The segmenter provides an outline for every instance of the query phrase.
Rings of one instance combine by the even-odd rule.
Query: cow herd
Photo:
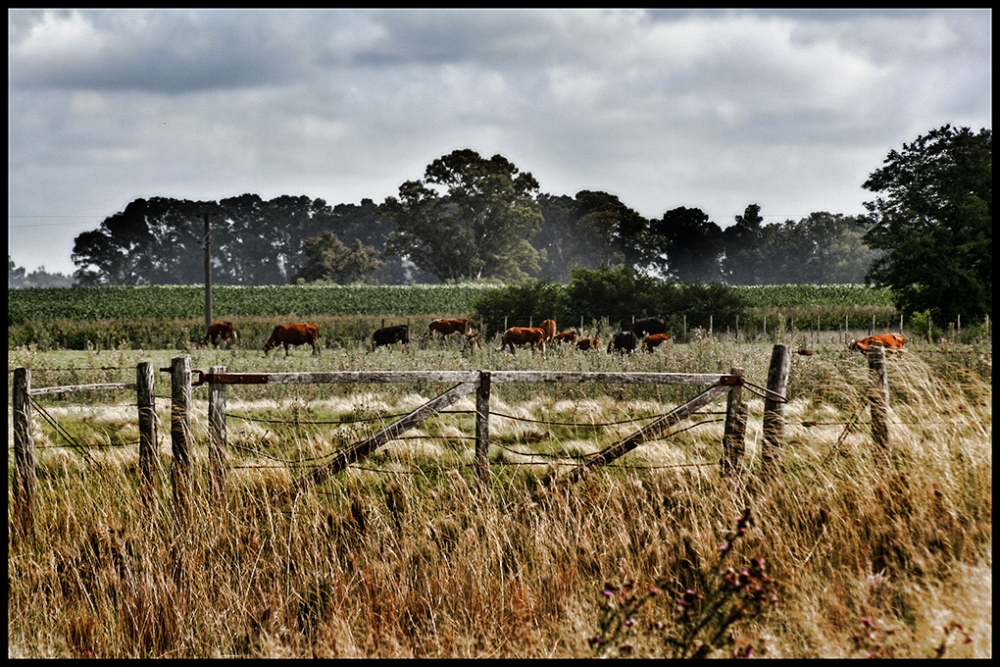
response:
[[[540,349],[544,352],[547,345],[573,345],[576,350],[586,351],[600,349],[599,337],[581,337],[573,330],[558,332],[554,319],[545,319],[536,327],[510,327],[503,332],[498,352],[509,350],[513,356],[517,347],[529,346],[532,351]],[[607,347],[607,353],[630,354],[639,349],[649,353],[670,340],[665,321],[658,317],[647,317],[623,325],[620,331],[612,335]],[[314,355],[320,354],[318,325],[312,323],[291,323],[276,326],[263,347],[265,357],[274,347],[284,347],[287,357],[291,346],[310,344]],[[467,349],[483,349],[479,333],[470,331],[468,319],[435,319],[429,324],[425,340],[435,339],[443,342],[456,335]],[[404,324],[380,328],[372,334],[369,351],[374,352],[380,347],[392,347],[396,342],[406,346],[410,343],[409,326]],[[866,353],[873,347],[880,347],[889,352],[903,350],[905,339],[900,333],[870,336],[850,343],[849,350]],[[210,325],[201,344],[236,345],[239,339],[234,324],[228,321],[217,321]]]

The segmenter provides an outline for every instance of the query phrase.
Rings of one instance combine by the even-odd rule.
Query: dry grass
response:
[[[691,588],[696,616],[720,599],[719,551],[748,507],[754,520],[726,557],[737,570],[763,558],[777,605],[743,605],[741,617],[712,625],[725,631],[706,650],[719,657],[749,648],[774,657],[933,656],[947,635],[947,657],[992,657],[991,350],[917,348],[890,361],[892,458],[887,468],[876,465],[868,435],[865,362],[833,346],[792,360],[783,471],[770,478],[759,467],[761,400],[748,394],[747,466],[737,478],[719,478],[718,462],[722,424],[711,422],[640,447],[610,468],[548,494],[535,506],[524,501],[540,476],[600,449],[636,427],[614,426],[584,437],[566,428],[493,416],[490,483],[481,487],[473,480],[471,416],[451,414],[420,426],[285,508],[270,506],[268,498],[305,470],[297,464],[324,457],[377,425],[315,425],[287,433],[266,422],[232,421],[227,502],[214,507],[199,493],[193,522],[175,522],[170,508],[168,407],[159,405],[163,482],[156,511],[145,511],[137,491],[135,448],[103,448],[92,466],[65,448],[39,448],[35,537],[19,539],[8,509],[8,656],[21,657],[576,657],[595,655],[676,656],[669,639],[691,625],[676,603]],[[770,346],[702,343],[631,358],[486,354],[472,360],[454,351],[429,349],[379,358],[389,368],[543,368],[717,372],[741,365],[751,381],[764,385]],[[628,387],[504,387],[495,389],[493,412],[543,421],[602,423],[666,411],[686,398],[682,390]],[[302,421],[406,412],[438,393],[434,387],[335,388],[327,386],[232,392],[229,411],[260,416],[297,413]],[[268,360],[228,352],[198,360],[197,368],[223,362],[233,370],[362,369],[376,355]],[[96,444],[134,419],[119,406],[71,408],[53,398],[50,408]],[[610,600],[625,609],[629,586],[640,592],[658,584],[663,592],[637,605],[619,635],[594,644]],[[195,453],[199,492],[207,480],[204,450]],[[204,402],[193,414],[196,438],[205,431]],[[37,444],[61,444],[37,424]],[[42,369],[47,359],[36,353],[31,363]],[[470,400],[451,407],[469,411]]]

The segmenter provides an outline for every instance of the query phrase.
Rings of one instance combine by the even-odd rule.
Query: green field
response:
[[[192,349],[203,337],[205,300],[202,286],[151,286],[147,287],[123,287],[9,290],[8,323],[8,348],[33,345],[39,349],[115,349],[122,347],[149,349]],[[354,342],[367,340],[373,330],[385,324],[410,323],[411,332],[422,332],[434,317],[470,317],[478,330],[475,318],[476,301],[496,285],[424,285],[420,286],[316,286],[214,287],[212,299],[213,319],[233,320],[248,345],[261,346],[275,324],[294,321],[313,321],[320,325],[325,347],[350,347]],[[740,337],[750,339],[766,334],[823,330],[898,330],[899,320],[888,291],[859,285],[734,287],[747,298],[747,314],[740,323]],[[605,315],[601,313],[592,313],[565,325],[597,332]],[[675,340],[686,340],[690,332],[679,326],[671,333]],[[549,316],[548,312],[533,315],[536,323]],[[487,338],[496,335],[497,331],[485,331]],[[734,338],[738,333],[734,327],[729,332]],[[521,327],[529,322],[511,322]]]

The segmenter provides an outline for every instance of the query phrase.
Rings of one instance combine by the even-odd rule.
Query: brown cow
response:
[[[551,319],[546,319],[541,322],[539,326],[543,331],[545,336],[545,343],[550,344],[553,342],[557,329],[555,320]]]
[[[313,323],[296,323],[276,326],[264,347],[264,353],[266,357],[270,350],[277,346],[284,346],[286,353],[286,358],[289,354],[290,346],[294,345],[311,344],[314,356],[320,354],[320,349],[318,339],[318,326]]]
[[[553,340],[563,343],[568,343],[572,344],[576,343],[577,337],[576,331],[569,331],[561,332],[555,335]]]
[[[530,344],[533,350],[540,347],[544,353],[545,345],[545,331],[539,327],[511,327],[504,332],[501,345],[496,351],[503,351],[505,347],[509,347],[512,354],[515,354],[514,345],[521,345]]]
[[[479,334],[474,332],[465,334],[465,340],[466,344],[470,349],[474,346],[479,347],[477,348],[482,349],[482,346]]]
[[[585,338],[579,339],[576,343],[576,349],[585,351],[595,349],[599,349],[600,345],[599,337],[595,336],[591,338]]]
[[[228,342],[234,345],[238,343],[238,337],[234,325],[228,321],[216,321],[209,326],[205,338],[202,340],[201,345],[206,345],[210,339],[213,345],[217,345]]]
[[[668,341],[669,337],[669,333],[658,333],[654,334],[651,334],[642,340],[642,346],[645,351],[651,353],[653,352],[654,348]]]
[[[429,333],[432,337],[434,333],[439,333],[442,338],[457,332],[464,336],[468,333],[468,319],[437,319],[429,323]]]
[[[860,340],[853,340],[849,349],[853,351],[860,351],[866,355],[871,346],[886,348],[886,352],[891,351],[903,350],[905,339],[901,334],[895,333],[890,334],[874,335]]]

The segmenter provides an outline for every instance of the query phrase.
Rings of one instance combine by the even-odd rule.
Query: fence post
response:
[[[882,464],[889,464],[890,443],[888,421],[888,407],[889,391],[884,349],[879,346],[871,346],[867,354],[870,380],[869,391],[869,396],[871,411],[872,434],[875,447],[875,455]]]
[[[145,507],[152,517],[156,506],[160,465],[158,455],[154,389],[155,375],[152,362],[146,361],[137,365],[136,374],[139,440],[139,477],[140,493]]]
[[[193,493],[193,467],[191,453],[192,436],[191,431],[191,372],[190,355],[182,355],[171,359],[171,431],[172,453],[171,476],[175,517],[179,523],[186,524],[191,518],[191,504]]]
[[[476,444],[475,459],[478,478],[483,483],[488,482],[488,465],[490,398],[490,372],[483,370],[480,374],[478,390],[476,394]]]
[[[33,513],[36,482],[36,473],[34,459],[34,448],[32,435],[30,398],[31,370],[25,367],[19,367],[15,369],[12,400],[15,460],[13,496],[15,526],[23,537],[30,539],[34,536],[34,518]]]
[[[742,386],[736,383],[730,391],[727,400],[727,407],[723,441],[723,454],[721,462],[721,471],[723,476],[739,471],[743,464],[745,453],[745,430],[747,415],[747,406],[742,400]],[[735,367],[729,372],[733,375],[741,377],[745,374],[741,368]]]
[[[224,383],[210,382],[209,387],[209,401],[208,410],[209,432],[209,451],[210,491],[214,501],[224,506],[225,502],[226,464],[226,458],[225,451],[227,439],[226,424],[226,407],[227,389]],[[210,374],[225,373],[226,366],[211,366]]]
[[[787,382],[790,366],[790,357],[787,346],[778,343],[773,349],[768,375],[767,384],[768,392],[764,402],[762,454],[763,467],[767,473],[780,468],[782,463],[783,429],[784,424],[783,409]]]

